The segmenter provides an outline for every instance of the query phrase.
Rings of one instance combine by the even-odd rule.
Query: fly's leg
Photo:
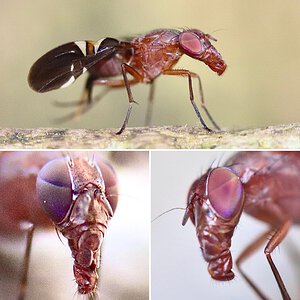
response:
[[[130,86],[130,81],[128,80],[127,73],[129,73],[135,80],[135,82],[142,82],[143,80],[143,78],[135,69],[128,65],[124,63],[122,65],[122,73],[124,81],[124,84],[126,88],[129,103],[127,113],[121,128],[120,129],[116,134],[119,135],[124,131],[128,123],[132,109],[133,102],[134,103],[136,103],[133,98]]]
[[[79,102],[78,103],[78,109],[74,112],[75,117],[78,117],[92,107],[92,92],[95,80],[95,78],[91,75],[88,76],[83,93]],[[103,96],[101,96],[99,100],[101,100],[104,95],[108,92],[108,90],[104,90],[105,92]]]
[[[82,96],[79,101],[77,101],[74,103],[65,103],[55,102],[55,106],[64,107],[77,106],[78,108],[77,110],[67,115],[60,118],[56,118],[55,121],[57,123],[62,123],[76,118],[90,110],[97,102],[101,101],[106,94],[114,88],[119,88],[125,85],[123,80],[105,80],[107,79],[102,80],[96,79],[90,75],[87,80]],[[92,99],[92,90],[95,85],[106,85],[105,89],[98,95]],[[130,84],[138,83],[136,80],[129,80]]]
[[[291,221],[288,220],[281,224],[281,225],[275,232],[269,241],[265,249],[264,248],[264,252],[269,263],[276,280],[279,288],[282,295],[283,300],[289,300],[291,299],[287,291],[280,275],[272,259],[271,255],[274,250],[282,241],[288,232],[291,225]]]
[[[64,116],[60,118],[56,118],[55,121],[56,123],[60,123],[71,120],[77,118],[81,115],[88,111],[90,109],[91,109],[94,104],[102,99],[110,90],[110,88],[108,88],[104,89],[102,93],[97,96],[96,98],[92,99],[92,90],[95,83],[95,78],[90,75],[87,80],[81,97],[80,100],[74,103],[64,103],[56,102],[55,105],[58,106],[62,107],[77,106],[77,110],[76,110],[68,115]]]
[[[26,248],[23,263],[21,275],[20,279],[20,283],[18,300],[24,300],[25,298],[27,288],[28,276],[29,265],[31,248],[32,244],[32,242],[35,226],[31,223],[26,223],[26,229],[24,225],[24,229],[27,233],[26,242]]]
[[[148,100],[148,104],[147,109],[145,121],[145,126],[150,126],[151,122],[153,107],[154,91],[155,90],[154,86],[154,82],[151,82],[150,84],[150,88]]]
[[[69,102],[63,102],[55,101],[54,104],[55,106],[62,107],[67,107],[78,106],[87,105],[91,104],[92,100],[92,91],[93,85],[95,78],[90,75],[89,76],[86,81],[85,85],[84,90],[81,97],[79,101]]]
[[[264,233],[249,245],[247,247],[239,256],[236,261],[236,264],[237,268],[245,280],[262,300],[268,300],[268,299],[245,273],[241,268],[241,264],[246,260],[261,246],[262,246],[271,234],[273,230],[271,229]]]
[[[195,73],[191,73],[193,74],[192,76],[197,78],[199,86],[199,90],[201,103],[201,106],[205,112],[207,116],[213,125],[217,130],[221,130],[221,129],[218,125],[214,120],[210,113],[209,112],[205,104],[204,97],[204,95],[201,80],[199,75]]]
[[[207,109],[205,105],[204,98],[201,81],[199,75],[188,70],[175,70],[169,69],[171,70],[167,70],[163,71],[163,74],[168,75],[172,75],[183,76],[188,77],[189,92],[190,96],[190,100],[192,104],[196,114],[202,125],[204,129],[210,132],[213,131],[209,128],[208,128],[203,119],[196,104],[194,100],[194,96],[192,82],[192,78],[197,78],[199,83],[199,88],[201,100],[201,105],[206,114],[213,125],[216,129],[220,130],[220,128],[216,123]]]
[[[274,276],[276,280],[282,296],[282,300],[289,300],[291,299],[287,291],[280,275],[272,259],[271,255],[274,250],[282,241],[286,235],[291,225],[291,221],[287,220],[282,222],[280,226],[274,230],[274,227],[262,235],[245,249],[238,258],[236,262],[238,270],[240,271],[242,275],[248,283],[258,295],[261,299],[265,300],[267,299],[264,295],[241,269],[240,264],[250,256],[251,256],[256,249],[263,244],[263,243],[271,234],[271,238],[265,247],[264,252],[272,270]]]

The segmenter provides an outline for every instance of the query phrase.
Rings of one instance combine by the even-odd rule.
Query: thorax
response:
[[[183,53],[178,46],[178,31],[174,30],[156,30],[158,31],[151,32],[145,35],[134,38],[131,42],[134,50],[134,54],[131,61],[130,60],[130,65],[138,71],[143,77],[145,82],[150,82],[158,76],[165,70],[170,69],[179,60]]]

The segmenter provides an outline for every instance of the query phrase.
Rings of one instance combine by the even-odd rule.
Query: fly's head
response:
[[[108,195],[106,198],[106,186],[105,182],[109,181],[110,194],[112,189],[116,184],[116,175],[110,166],[106,163],[101,163],[102,172],[96,162],[91,162],[83,158],[77,157],[68,161],[62,158],[52,160],[45,165],[38,174],[37,183],[37,193],[40,201],[47,214],[54,223],[59,226],[65,226],[74,222],[75,225],[92,221],[91,213],[96,214],[97,208],[100,204],[104,207],[99,210],[103,212],[110,218],[117,206],[117,197]]]
[[[187,55],[195,59],[203,61],[207,65],[215,72],[220,75],[226,70],[227,66],[223,59],[221,55],[212,44],[210,40],[216,41],[211,35],[206,34],[199,30],[195,29],[190,29],[184,31],[179,34],[179,45],[182,51]]]
[[[231,239],[235,228],[238,223],[244,204],[244,193],[242,184],[238,175],[228,168],[224,167],[217,167],[210,170],[194,182],[189,190],[187,207],[183,222],[183,226],[187,221],[189,217],[196,228],[197,235],[204,259],[209,263],[208,270],[213,279],[220,280],[230,280],[234,278],[232,270],[232,261],[231,254],[229,249],[231,245]]]
[[[97,270],[100,265],[100,250],[109,219],[113,216],[118,200],[116,195],[117,189],[116,175],[110,165],[102,161],[98,164],[94,161],[90,161],[84,158],[78,157],[68,159],[56,159],[49,162],[42,168],[38,175],[36,184],[38,197],[44,209],[57,228],[68,240],[71,251],[74,258],[74,271],[75,279],[78,285],[78,291],[82,294],[92,293],[96,287],[98,277]]]

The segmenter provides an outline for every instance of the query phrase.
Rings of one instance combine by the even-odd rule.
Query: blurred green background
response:
[[[209,110],[223,128],[244,128],[287,123],[299,121],[300,67],[300,2],[296,0],[284,1],[275,0],[253,1],[242,1],[238,0],[224,1],[219,0],[168,1],[155,0],[145,1],[127,0],[103,1],[97,0],[81,1],[77,0],[59,1],[48,0],[40,1],[18,1],[14,0],[1,2],[0,23],[1,50],[0,63],[1,75],[0,80],[1,92],[0,127],[47,127],[90,128],[119,127],[123,120],[127,107],[127,96],[124,90],[113,91],[79,120],[70,121],[57,125],[53,119],[70,113],[73,108],[58,108],[53,106],[53,101],[78,101],[86,78],[79,78],[75,84],[68,88],[44,94],[35,93],[27,85],[27,75],[30,67],[36,59],[49,50],[68,41],[89,39],[96,40],[106,36],[117,37],[141,33],[157,28],[170,28],[193,27],[211,34],[219,40],[215,45],[229,66],[220,78],[205,65],[188,57],[183,57],[176,67],[189,69],[200,74],[204,88],[204,92]],[[157,125],[197,125],[198,121],[189,102],[187,79],[164,76],[157,80],[152,124]],[[144,122],[149,86],[141,84],[133,88],[134,99],[140,103],[134,107],[129,126],[142,126]],[[95,94],[101,92],[101,87],[96,87]]]

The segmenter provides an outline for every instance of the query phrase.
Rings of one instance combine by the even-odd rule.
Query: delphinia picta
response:
[[[239,256],[236,261],[237,267],[244,278],[261,299],[268,299],[241,268],[241,264],[255,252],[262,244],[266,244],[264,252],[278,285],[283,299],[287,300],[291,298],[273,261],[271,255],[274,250],[282,241],[288,232],[292,224],[300,224],[300,152],[240,152],[227,161],[224,167],[211,168],[193,183],[188,194],[188,202],[183,222],[183,226],[189,217],[196,228],[197,235],[204,259],[208,262],[208,271],[213,279],[225,281],[235,278],[232,269],[232,259],[230,249],[233,232],[239,221],[242,212],[244,211],[254,217],[269,224],[269,229],[249,245]]]
[[[126,87],[129,103],[127,113],[121,129],[116,134],[121,134],[126,127],[129,119],[134,101],[131,90],[131,85],[138,83],[147,83],[151,85],[148,110],[146,118],[146,126],[150,123],[153,99],[153,82],[161,74],[169,75],[184,76],[188,78],[190,100],[197,115],[204,129],[211,131],[206,125],[194,100],[194,94],[192,84],[192,77],[198,80],[201,99],[201,106],[216,129],[220,129],[209,113],[205,105],[201,83],[199,75],[188,70],[180,69],[172,69],[183,54],[203,62],[219,75],[223,73],[227,66],[219,53],[209,40],[217,41],[211,36],[196,29],[189,29],[181,31],[170,29],[158,29],[142,35],[123,41],[108,37],[95,42],[91,41],[81,41],[71,42],[60,46],[48,52],[35,62],[29,72],[28,81],[31,88],[36,91],[41,93],[69,86],[82,74],[89,70],[89,74],[81,100],[77,103],[81,107],[78,112],[87,110],[92,104],[92,90],[94,85],[99,84],[105,85],[110,88]],[[121,78],[114,78],[121,75]],[[127,74],[131,75],[130,79]]]
[[[98,270],[100,262],[101,247],[108,223],[112,217],[117,205],[117,181],[115,172],[109,164],[101,159],[89,159],[80,155],[70,155],[63,158],[56,152],[2,152],[0,158],[0,190],[1,198],[0,205],[2,216],[0,220],[0,233],[18,234],[27,231],[27,239],[26,250],[20,283],[20,290],[19,299],[24,299],[26,292],[30,253],[34,229],[38,227],[46,228],[54,225],[57,231],[67,238],[74,259],[73,270],[79,293],[88,295],[90,299],[94,299],[98,278]]]

